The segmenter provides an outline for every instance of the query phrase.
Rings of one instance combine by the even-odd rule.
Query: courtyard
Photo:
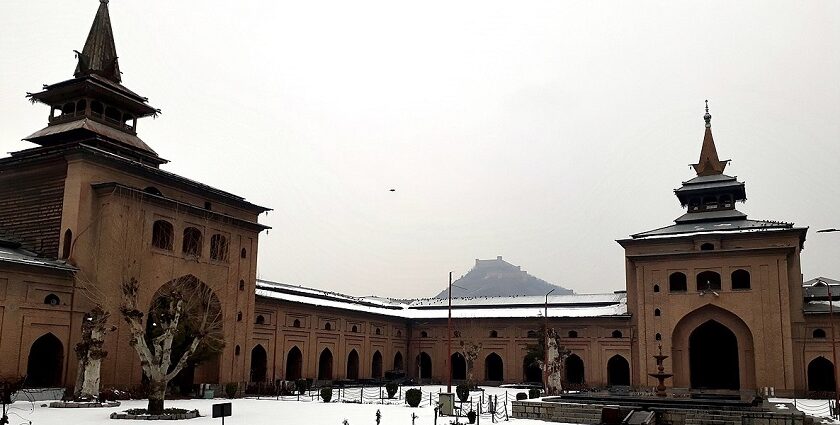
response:
[[[455,417],[438,417],[435,423],[435,407],[440,392],[445,390],[445,386],[420,386],[424,399],[417,408],[406,406],[404,398],[405,387],[395,399],[379,398],[379,388],[350,388],[334,391],[332,401],[324,404],[313,390],[312,395],[275,397],[251,397],[232,399],[201,399],[167,400],[166,406],[191,410],[197,409],[201,416],[181,423],[194,424],[221,424],[221,419],[211,417],[213,404],[231,402],[232,406],[232,416],[225,419],[225,425],[268,425],[281,424],[342,425],[346,419],[348,424],[376,424],[376,412],[381,412],[381,425],[414,424],[418,425],[445,424],[455,422]],[[109,419],[111,413],[146,407],[146,400],[129,400],[114,408],[64,409],[47,407],[48,401],[29,402],[19,401],[11,405],[9,411],[10,424],[43,425],[81,425],[111,423],[134,423]],[[477,410],[480,402],[483,406],[477,422],[486,424],[505,422],[527,425],[558,423],[524,419],[515,419],[510,415],[512,401],[516,399],[516,394],[527,390],[497,387],[481,387],[480,391],[471,391],[470,398],[473,409]],[[773,398],[768,401],[774,404],[791,403],[799,410],[818,419],[822,423],[840,423],[830,420],[827,400]],[[487,408],[489,397],[499,401],[494,420]],[[458,417],[458,423],[468,423],[467,417]],[[468,411],[468,403],[463,403],[464,410]]]

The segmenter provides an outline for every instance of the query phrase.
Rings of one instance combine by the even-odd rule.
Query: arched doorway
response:
[[[325,348],[320,355],[319,357],[318,380],[333,380],[333,356],[329,348]]]
[[[251,382],[263,382],[266,380],[267,366],[267,354],[265,349],[259,344],[252,349],[251,356]]]
[[[430,379],[432,374],[432,361],[430,356],[425,352],[421,352],[416,359],[418,372],[419,372],[419,378],[424,379]]]
[[[182,311],[170,351],[172,363],[176,364],[193,343],[193,335],[204,333],[204,337],[182,370],[169,383],[169,387],[183,395],[191,392],[196,382],[219,382],[220,354],[224,347],[223,318],[222,304],[213,290],[196,276],[187,274],[164,283],[155,293],[150,304],[146,322],[146,340],[150,347],[154,346],[152,341],[164,333],[166,327],[163,323],[172,323],[172,306],[176,299],[182,301]]]
[[[834,368],[831,362],[825,358],[820,356],[812,360],[808,365],[807,373],[808,375],[808,391],[833,392],[835,388]]]
[[[377,350],[373,354],[371,366],[371,378],[376,379],[382,378],[382,357],[381,353]]]
[[[467,372],[466,371],[466,362],[464,356],[460,353],[457,352],[452,354],[451,359],[451,378],[454,380],[465,380]]]
[[[404,368],[403,356],[402,355],[399,351],[395,354],[394,358],[393,369],[397,371],[402,371]]]
[[[59,339],[51,333],[48,333],[35,340],[30,349],[28,360],[27,369],[26,386],[32,388],[57,387],[61,386],[64,356],[63,349],[63,345]]]
[[[357,380],[359,377],[359,356],[356,350],[352,349],[348,356],[346,371],[346,379]]]
[[[680,319],[674,327],[671,339],[672,344],[671,349],[674,387],[708,389],[754,388],[756,384],[756,374],[753,336],[749,326],[739,316],[728,310],[709,304],[692,311]],[[781,358],[780,353],[771,351],[767,353],[773,358]],[[703,369],[712,369],[712,373],[703,375]],[[654,342],[650,342],[650,348],[655,349]],[[695,382],[696,377],[700,382]]]
[[[542,383],[542,371],[537,362],[537,359],[533,356],[526,355],[523,360],[523,376],[525,381],[531,383]]]
[[[689,337],[689,355],[691,387],[698,389],[719,389],[736,390],[740,389],[738,341],[734,333],[725,326],[714,320],[709,320],[696,328]]]
[[[607,367],[607,377],[608,385],[613,386],[630,386],[630,369],[628,361],[623,357],[619,355],[615,355],[608,360]]]
[[[302,374],[303,358],[302,353],[298,347],[294,345],[287,354],[286,363],[286,367],[285,374],[286,380],[297,380],[302,378]]]
[[[504,373],[503,360],[499,355],[495,353],[490,353],[485,359],[485,381],[504,381]]]
[[[564,366],[566,383],[573,384],[583,384],[584,380],[584,364],[581,358],[575,354],[570,354],[565,360]]]

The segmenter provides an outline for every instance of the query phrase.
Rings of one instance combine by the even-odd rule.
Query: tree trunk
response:
[[[84,370],[84,380],[81,393],[82,397],[87,398],[98,398],[100,389],[100,373],[102,360],[98,358],[89,358],[86,366]]]
[[[77,400],[83,397],[83,389],[85,376],[86,364],[86,358],[82,356],[79,360],[78,366],[77,377],[75,386],[74,397]]]
[[[163,414],[166,388],[166,382],[158,381],[150,381],[150,388],[148,406],[148,411],[150,415],[158,415]]]

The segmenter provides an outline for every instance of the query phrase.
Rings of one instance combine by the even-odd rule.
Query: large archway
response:
[[[680,319],[674,328],[671,339],[672,343],[671,352],[675,387],[705,389],[734,389],[755,387],[755,365],[753,337],[748,325],[739,317],[730,311],[714,305],[706,305],[691,312]]]
[[[628,361],[623,357],[619,355],[615,355],[609,359],[607,363],[607,381],[609,386],[630,386],[630,369]]]
[[[289,351],[286,358],[286,367],[285,374],[286,380],[297,380],[302,378],[302,374],[303,358],[302,353],[298,347],[294,346]]]
[[[359,377],[359,356],[357,351],[354,348],[348,355],[346,370],[346,378],[352,380],[357,380]]]
[[[454,380],[465,380],[467,372],[466,371],[466,361],[464,357],[461,353],[456,352],[452,354],[451,359],[451,378]]]
[[[571,384],[579,385],[584,383],[584,364],[581,358],[575,354],[570,354],[565,360],[564,365],[565,379],[566,383]]]
[[[430,356],[425,352],[421,352],[416,359],[418,372],[419,372],[419,378],[424,379],[431,379],[432,371],[432,361]]]
[[[808,391],[827,392],[831,392],[835,391],[835,372],[832,362],[825,358],[820,356],[812,360],[808,365],[807,371],[808,379]]]
[[[503,360],[499,355],[495,353],[490,353],[485,359],[485,381],[504,381],[504,373]]]
[[[700,389],[719,389],[736,390],[740,389],[738,342],[734,333],[725,326],[714,320],[709,320],[696,328],[689,337],[689,348],[691,388]]]
[[[196,381],[215,383],[219,382],[220,354],[225,345],[223,328],[224,316],[222,304],[213,290],[196,276],[188,274],[165,282],[155,293],[150,304],[146,324],[146,341],[152,346],[151,341],[165,332],[165,326],[160,325],[171,321],[172,313],[171,307],[174,300],[182,300],[182,310],[171,348],[171,356],[173,364],[178,362],[193,342],[192,336],[204,332],[205,336],[182,370],[169,383],[169,387],[183,394],[188,394],[193,388]]]
[[[329,348],[325,348],[320,355],[319,357],[318,380],[333,380],[333,356]]]
[[[64,357],[63,345],[59,339],[51,333],[48,333],[35,340],[30,349],[27,367],[26,386],[31,388],[60,387],[62,382],[62,377]]]
[[[266,380],[267,368],[267,354],[265,349],[259,343],[251,350],[251,369],[250,373],[251,377],[251,382],[263,382]]]

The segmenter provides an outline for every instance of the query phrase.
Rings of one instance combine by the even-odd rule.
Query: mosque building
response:
[[[617,242],[625,249],[626,291],[602,294],[453,298],[451,336],[449,332],[447,299],[398,300],[380,297],[359,297],[256,279],[258,240],[266,226],[259,223],[259,215],[270,210],[236,195],[161,169],[166,161],[138,136],[138,121],[160,113],[146,98],[124,87],[106,0],[101,1],[72,78],[27,95],[31,101],[49,107],[47,126],[24,138],[34,146],[0,159],[0,359],[0,376],[26,375],[29,387],[71,387],[77,380],[75,345],[80,342],[82,320],[96,304],[120,297],[120,282],[131,276],[140,281],[140,305],[151,305],[162,289],[186,279],[211,290],[222,308],[224,347],[210,358],[185,369],[178,383],[270,382],[306,378],[321,380],[357,380],[405,377],[431,382],[462,381],[468,372],[458,341],[481,342],[482,349],[472,371],[477,380],[489,384],[542,381],[540,370],[527,358],[543,323],[559,331],[563,346],[570,350],[563,373],[565,384],[582,388],[611,386],[652,387],[658,349],[671,356],[664,365],[673,375],[673,387],[695,390],[756,391],[771,388],[779,395],[834,390],[829,302],[840,292],[840,282],[821,277],[803,283],[799,262],[808,229],[788,223],[751,219],[735,207],[746,200],[745,183],[723,173],[729,162],[718,159],[707,106],[704,135],[695,176],[673,192],[687,212],[668,226],[631,235]],[[142,383],[142,371],[127,328],[114,314],[115,331],[107,336],[102,371],[102,387],[126,387]],[[444,341],[455,340],[452,356]]]

